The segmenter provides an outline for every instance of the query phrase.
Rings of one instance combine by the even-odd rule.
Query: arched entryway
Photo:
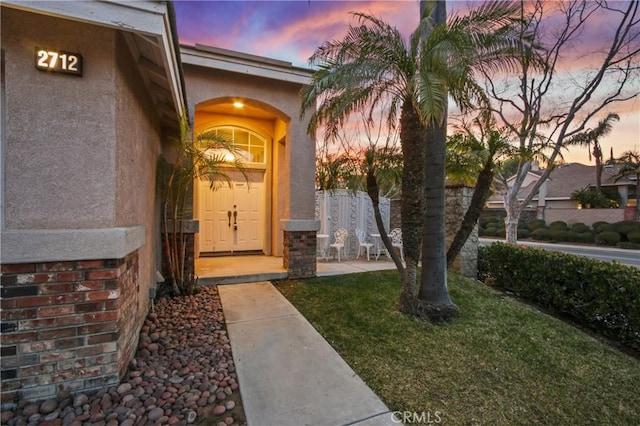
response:
[[[195,107],[194,134],[213,131],[232,141],[245,166],[244,174],[232,167],[224,171],[231,179],[231,185],[218,185],[217,189],[211,189],[208,180],[197,180],[194,184],[194,215],[201,225],[196,242],[196,254],[201,257],[251,254],[280,255],[278,247],[282,245],[277,228],[278,211],[284,208],[278,197],[278,169],[279,157],[285,155],[282,147],[286,143],[288,118],[270,106],[251,99],[225,98],[210,100]]]

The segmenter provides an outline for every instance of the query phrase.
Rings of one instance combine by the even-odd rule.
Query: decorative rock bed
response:
[[[129,370],[119,385],[103,389],[92,395],[78,394],[73,395],[61,390],[57,398],[36,404],[22,401],[16,410],[2,412],[2,425],[127,426],[142,425],[179,425],[196,424],[225,426],[247,424],[242,407],[238,383],[218,292],[215,287],[201,287],[201,292],[194,296],[160,299],[155,308],[148,316],[141,330],[138,351],[129,366]]]

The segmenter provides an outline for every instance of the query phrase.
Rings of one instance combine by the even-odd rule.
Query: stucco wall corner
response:
[[[99,259],[113,259],[122,258],[143,246],[145,242],[145,228],[141,226],[95,229],[37,230],[5,230],[1,232],[2,250],[0,260],[2,264],[84,260]]]

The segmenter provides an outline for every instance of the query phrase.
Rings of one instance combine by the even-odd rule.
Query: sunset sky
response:
[[[297,66],[309,67],[308,59],[316,48],[326,40],[342,38],[350,23],[356,23],[348,13],[354,11],[369,13],[381,18],[395,26],[408,36],[419,22],[418,0],[391,0],[377,1],[373,0],[345,1],[300,0],[292,1],[193,1],[175,0],[175,6],[180,43],[187,45],[203,44],[287,61]],[[616,156],[627,150],[640,150],[640,98],[614,106],[611,111],[620,114],[621,120],[614,124],[611,134],[600,142],[607,159],[612,145]],[[598,41],[609,38],[607,32],[612,30],[604,18],[600,25],[591,25],[581,37],[585,44],[596,49]],[[589,162],[586,148],[575,147],[565,154],[565,160],[593,164]],[[447,1],[448,15],[467,9],[474,2],[462,1]],[[580,58],[569,61],[563,68],[575,71],[588,56],[588,52]],[[636,81],[636,91],[640,91],[640,82]]]

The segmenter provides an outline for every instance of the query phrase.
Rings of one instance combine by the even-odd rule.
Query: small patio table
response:
[[[381,240],[381,235],[378,233],[373,233],[369,235],[372,237],[372,238],[376,252],[376,259],[377,261],[381,253],[381,246],[380,248]]]
[[[329,237],[329,235],[327,234],[316,234],[318,245],[320,249],[321,258],[325,260],[326,262],[327,258],[327,245]]]

